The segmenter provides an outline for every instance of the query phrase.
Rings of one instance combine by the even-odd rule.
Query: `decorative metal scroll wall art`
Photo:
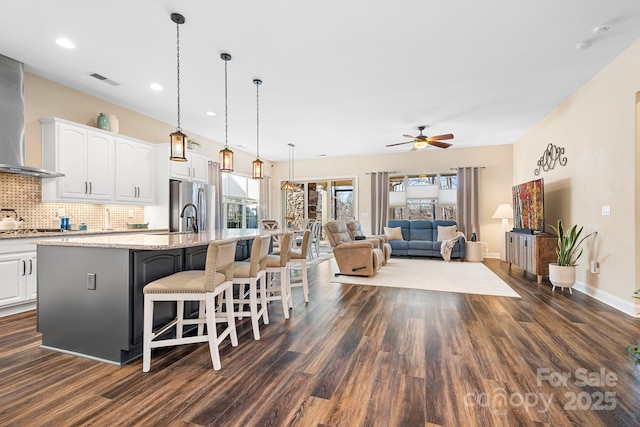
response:
[[[563,147],[559,147],[549,143],[546,149],[543,154],[540,158],[537,163],[538,168],[534,170],[535,176],[539,175],[541,169],[545,172],[555,168],[556,164],[559,163],[561,167],[567,165],[567,158],[564,154],[565,150]]]

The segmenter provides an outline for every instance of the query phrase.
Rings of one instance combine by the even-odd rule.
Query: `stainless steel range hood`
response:
[[[24,64],[0,54],[0,172],[47,178],[65,176],[62,174],[32,167],[25,166],[25,119],[24,96]]]

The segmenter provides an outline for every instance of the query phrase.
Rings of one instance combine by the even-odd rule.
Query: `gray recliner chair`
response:
[[[327,233],[327,237],[333,249],[334,256],[340,272],[337,274],[361,276],[371,276],[375,275],[382,265],[384,258],[382,250],[378,247],[378,243],[371,240],[367,240],[353,241],[348,233],[346,222],[342,220],[329,221],[325,225],[325,229]]]

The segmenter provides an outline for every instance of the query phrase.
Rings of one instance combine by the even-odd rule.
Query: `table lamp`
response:
[[[506,233],[508,230],[508,220],[513,218],[513,210],[510,204],[500,204],[497,208],[492,217],[494,219],[502,219],[501,235],[500,242],[500,260],[506,261]]]

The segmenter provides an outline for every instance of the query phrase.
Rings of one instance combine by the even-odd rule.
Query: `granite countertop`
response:
[[[17,233],[11,232],[0,232],[0,241],[11,239],[31,239],[35,237],[40,238],[45,238],[65,236],[65,237],[74,236],[86,236],[112,234],[133,233],[166,232],[167,229],[126,229],[111,229],[107,230],[101,229],[93,229],[80,231],[76,230],[72,231],[48,232]]]
[[[238,240],[252,239],[257,236],[265,234],[272,235],[281,233],[281,231],[243,230],[211,230],[197,233],[185,232],[157,232],[99,235],[79,237],[64,237],[52,238],[35,241],[36,245],[61,246],[86,247],[120,249],[149,250],[164,250],[206,245],[211,241],[230,238]]]

